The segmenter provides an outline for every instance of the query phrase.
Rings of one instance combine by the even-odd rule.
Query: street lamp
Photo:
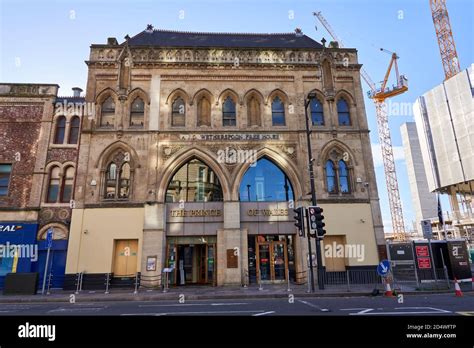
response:
[[[310,180],[311,194],[312,202],[312,206],[317,206],[316,195],[314,177],[313,162],[311,142],[311,135],[312,131],[309,126],[308,107],[312,100],[316,99],[316,95],[314,92],[310,92],[307,97],[304,104],[305,108],[305,119],[307,140],[308,156],[308,165]],[[319,289],[323,291],[324,287],[322,273],[322,264],[321,245],[320,240],[316,234],[316,249],[317,263],[318,285]],[[308,246],[310,263],[311,279],[312,285],[312,289],[314,292],[314,282],[313,275],[312,256],[310,235],[308,232]]]

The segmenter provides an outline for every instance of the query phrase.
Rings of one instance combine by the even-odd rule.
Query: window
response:
[[[104,199],[111,200],[125,200],[130,197],[132,178],[132,171],[130,163],[126,159],[126,155],[122,152],[117,153],[107,167],[105,175]]]
[[[0,164],[0,196],[7,196],[8,194],[8,190],[10,179],[12,168],[12,164]]]
[[[351,126],[350,115],[348,104],[344,99],[340,99],[337,103],[338,118],[338,122],[340,126]]]
[[[287,176],[280,168],[267,158],[262,158],[257,161],[255,166],[249,167],[242,179],[239,190],[240,200],[243,201],[285,201],[294,200],[294,196],[292,186]]]
[[[102,104],[101,111],[101,117],[100,126],[103,127],[114,127],[115,119],[115,104],[113,99],[110,95]]]
[[[344,160],[340,160],[335,162],[332,160],[328,160],[325,167],[326,175],[327,189],[328,193],[334,194],[338,193],[345,194],[350,194],[350,185],[349,170],[347,165]]]
[[[141,98],[137,97],[132,103],[130,111],[130,126],[133,127],[143,127],[144,123],[144,108],[145,108],[143,100]]]
[[[192,159],[181,167],[173,176],[167,188],[166,197],[166,202],[177,202],[181,201],[188,202],[199,202],[222,201],[223,199],[222,189],[219,181],[213,170],[201,161],[197,159]]]
[[[68,140],[68,144],[77,144],[78,142],[79,135],[80,129],[80,121],[79,117],[75,116],[71,119],[70,125],[69,136]]]
[[[326,162],[326,169],[327,187],[327,191],[330,193],[337,193],[336,177],[335,166],[334,168],[334,163],[331,159]]]
[[[198,110],[197,115],[198,119],[197,124],[199,126],[211,126],[211,104],[207,98],[206,97],[202,97],[199,101],[197,106]]]
[[[50,171],[49,182],[47,198],[47,202],[50,203],[56,203],[58,199],[59,195],[60,185],[60,168],[57,166],[53,166]]]
[[[277,96],[273,99],[272,106],[272,122],[273,126],[284,126],[285,124],[285,113],[284,104],[278,96]]]
[[[119,186],[120,184],[119,191],[119,198],[124,199],[129,197],[130,183],[131,174],[130,167],[129,163],[124,163],[122,166],[120,173],[120,181]]]
[[[343,193],[348,193],[350,192],[349,185],[349,180],[348,171],[346,163],[342,160],[340,160],[338,165],[339,183],[340,192]]]
[[[316,98],[311,100],[310,105],[311,115],[312,125],[321,126],[325,125],[324,124],[324,117],[323,106],[321,102],[317,99]]]
[[[61,196],[61,202],[69,202],[72,198],[72,193],[74,181],[74,171],[75,173],[74,167],[71,167],[71,166],[66,169],[65,174]]]
[[[172,126],[179,126],[184,127],[185,125],[185,104],[182,98],[178,97],[179,98],[175,99],[172,105]]]
[[[248,125],[251,126],[259,126],[261,125],[260,118],[260,109],[261,111],[259,100],[255,97],[251,97],[247,105],[248,121]]]
[[[233,100],[230,96],[229,97],[228,95],[223,104],[223,126],[236,126],[236,108],[235,104]]]
[[[115,163],[111,163],[108,168],[106,175],[106,181],[105,198],[107,199],[111,199],[115,198],[116,191],[117,171],[117,167]]]
[[[66,123],[66,118],[63,116],[61,116],[57,118],[56,123],[56,129],[55,133],[54,144],[63,144],[65,135]]]

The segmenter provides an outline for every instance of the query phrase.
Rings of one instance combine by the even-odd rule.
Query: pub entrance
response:
[[[167,267],[174,269],[170,274],[170,285],[182,286],[193,284],[199,284],[216,285],[216,244],[212,237],[169,237],[167,244]]]
[[[249,258],[253,258],[255,261],[249,260],[249,267],[254,263],[255,265],[255,280],[258,284],[258,278],[264,283],[281,283],[286,282],[289,276],[289,258],[293,261],[292,247],[289,254],[288,241],[288,236],[260,236],[255,237],[255,253],[250,252],[253,248],[249,245]]]

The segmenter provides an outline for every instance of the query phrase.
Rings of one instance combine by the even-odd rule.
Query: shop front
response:
[[[0,288],[3,288],[5,277],[8,273],[15,273],[32,272],[35,265],[38,261],[38,247],[36,239],[38,224],[34,223],[20,222],[0,222]]]

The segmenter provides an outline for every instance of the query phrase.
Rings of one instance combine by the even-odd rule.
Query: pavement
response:
[[[290,285],[290,289],[285,285],[263,285],[261,289],[257,286],[251,286],[247,287],[235,286],[216,287],[202,286],[173,287],[164,292],[160,289],[148,290],[140,288],[136,294],[133,289],[111,289],[109,293],[105,295],[104,291],[92,291],[82,290],[77,295],[74,291],[52,290],[49,295],[41,295],[40,293],[36,295],[0,295],[0,304],[5,303],[34,303],[57,302],[94,302],[98,301],[102,302],[111,301],[161,301],[182,299],[191,300],[245,299],[270,299],[287,298],[291,295],[299,298],[322,297],[372,297],[373,287],[354,287],[349,291],[344,287],[328,287],[324,290],[315,289],[314,293],[307,293],[307,286],[297,285]],[[445,293],[454,295],[454,290],[424,291],[418,291],[414,290],[402,291],[404,295],[426,295]],[[380,296],[384,291],[379,285]]]

